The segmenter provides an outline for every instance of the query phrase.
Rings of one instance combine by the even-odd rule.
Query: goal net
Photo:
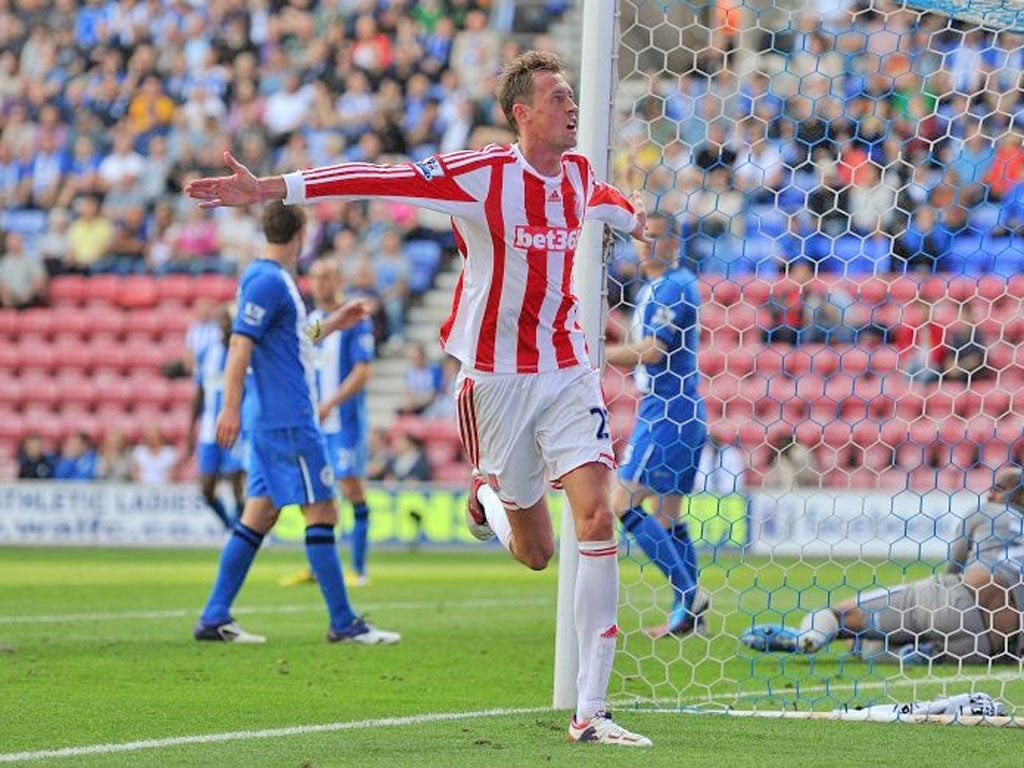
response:
[[[1020,655],[1020,613],[1001,614],[996,638],[992,602],[977,608],[981,592],[963,592],[964,571],[945,576],[965,519],[981,508],[1004,547],[984,560],[1005,579],[1024,568],[1024,538],[1004,538],[1011,522],[984,505],[1001,472],[1024,459],[1024,76],[1024,15],[1016,2],[841,0],[720,0],[713,2],[621,0],[610,175],[621,189],[642,189],[649,209],[671,214],[679,229],[678,264],[698,274],[701,298],[699,365],[710,438],[696,490],[682,513],[699,553],[700,583],[712,596],[704,632],[652,639],[643,629],[664,621],[675,596],[664,575],[633,540],[623,563],[621,644],[610,695],[618,706],[813,714],[983,691],[1012,708],[1024,706],[1024,681],[1019,661],[985,652],[991,640]],[[618,240],[610,252],[608,344],[634,336],[637,305],[650,299],[632,242]],[[796,631],[810,612],[852,600],[858,609],[838,621],[867,627],[841,636],[814,653],[765,652],[753,648],[772,632]],[[608,366],[604,379],[616,444],[621,452],[635,426],[640,393],[630,371]],[[1000,609],[1016,608],[1012,588]]]

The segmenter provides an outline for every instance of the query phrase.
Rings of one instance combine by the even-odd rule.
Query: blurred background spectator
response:
[[[95,477],[99,480],[114,482],[130,482],[133,478],[133,458],[132,453],[123,434],[115,429],[110,429],[104,436],[97,461]]]
[[[770,448],[769,469],[764,481],[765,487],[775,490],[793,490],[801,488],[818,488],[822,482],[822,475],[819,463],[811,450],[798,442],[791,434],[783,434],[774,441]]]
[[[97,467],[97,456],[89,436],[83,432],[76,432],[69,435],[65,439],[59,456],[56,460],[53,477],[58,480],[88,481],[95,479]]]
[[[54,472],[54,460],[45,453],[42,438],[36,434],[29,434],[23,440],[17,454],[18,470],[18,479],[31,480],[45,480],[52,479]]]
[[[397,434],[394,443],[394,455],[384,476],[385,480],[404,483],[429,482],[432,478],[430,466],[424,448],[424,442],[417,436],[406,432]]]
[[[150,485],[166,484],[172,481],[179,458],[179,454],[175,447],[167,443],[159,426],[150,424],[143,432],[143,441],[132,450],[132,478],[134,482]]]
[[[44,266],[38,259],[25,251],[22,235],[9,231],[3,238],[3,252],[0,256],[0,307],[19,309],[45,304],[48,280]]]

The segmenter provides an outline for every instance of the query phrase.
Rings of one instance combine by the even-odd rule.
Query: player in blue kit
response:
[[[314,349],[306,335],[306,310],[289,270],[294,269],[304,239],[305,213],[275,200],[264,208],[261,220],[267,243],[265,257],[251,263],[240,280],[238,304],[225,372],[223,408],[217,422],[217,442],[225,448],[234,445],[240,433],[243,380],[251,363],[260,408],[246,428],[251,440],[247,503],[222,553],[217,579],[193,635],[198,640],[250,643],[263,643],[266,638],[246,632],[231,618],[230,609],[265,535],[273,528],[282,506],[299,503],[306,520],[305,552],[327,606],[330,619],[328,642],[353,642],[370,645],[398,643],[399,634],[376,629],[357,616],[348,602],[333,532],[337,519],[333,475],[314,403]],[[363,302],[352,302],[334,315],[348,316],[342,327],[350,327],[366,315]]]
[[[375,355],[375,342],[371,320],[365,318],[352,327],[327,336],[317,343],[317,363],[316,368],[319,420],[324,432],[330,459],[343,496],[353,507],[354,524],[351,535],[351,559],[353,579],[346,582],[353,586],[365,586],[368,582],[366,559],[368,539],[369,516],[364,483],[368,426],[365,399],[365,387],[372,373],[371,363]],[[318,260],[310,267],[311,291],[316,308],[310,315],[311,324],[322,322],[341,306],[340,296],[341,280],[340,266],[336,258],[327,257]],[[314,581],[312,571],[305,570],[280,580],[283,587]]]
[[[686,524],[679,519],[683,497],[692,492],[702,450],[707,438],[706,410],[698,391],[697,355],[700,332],[698,317],[700,301],[697,279],[691,270],[678,266],[679,242],[675,220],[661,211],[648,216],[647,233],[654,245],[640,245],[640,267],[645,281],[638,294],[629,342],[607,348],[606,359],[609,364],[635,367],[634,379],[642,394],[635,427],[619,470],[619,483],[612,496],[612,504],[625,528],[649,558],[666,575],[674,589],[673,607],[666,623],[646,630],[653,637],[683,634],[695,630],[711,602],[706,592],[698,587],[698,561]],[[656,513],[650,516],[640,505],[652,495],[657,499]]]
[[[241,517],[245,495],[245,469],[242,455],[244,451],[242,444],[229,449],[222,448],[216,440],[216,422],[222,408],[224,398],[223,385],[232,325],[231,314],[225,306],[216,312],[223,336],[212,340],[197,356],[194,373],[197,386],[193,404],[188,436],[189,452],[197,455],[201,491],[206,503],[228,529],[232,528],[233,523],[216,491],[218,479],[222,476],[230,480],[236,504],[235,519]],[[246,387],[244,401],[251,398],[251,387]]]

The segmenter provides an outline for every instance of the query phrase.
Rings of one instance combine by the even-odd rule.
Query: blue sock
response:
[[[232,525],[223,503],[218,497],[215,496],[211,499],[206,499],[208,505],[211,509],[222,522],[226,528],[230,529]]]
[[[673,525],[671,532],[671,536],[676,548],[684,562],[690,575],[692,581],[696,584],[699,579],[699,564],[695,546],[690,538],[687,523],[678,522]]]
[[[675,590],[674,605],[682,601],[688,608],[696,582],[692,577],[669,532],[655,519],[636,506],[626,511],[621,519],[626,532],[632,533],[637,543],[650,559],[667,577]]]
[[[231,620],[230,608],[240,589],[263,540],[264,536],[239,522],[235,524],[233,532],[222,552],[218,573],[212,592],[199,620],[206,626],[216,626]]]
[[[353,569],[356,574],[363,576],[366,572],[366,565],[367,543],[369,523],[369,511],[367,502],[363,501],[353,505],[354,517],[354,525],[351,536],[351,553]]]
[[[341,570],[340,562],[336,548],[333,527],[329,525],[311,525],[306,528],[306,554],[328,609],[332,629],[340,630],[349,626],[356,618],[349,604]]]

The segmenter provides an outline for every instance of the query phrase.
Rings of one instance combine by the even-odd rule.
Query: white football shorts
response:
[[[615,465],[606,409],[601,389],[599,372],[583,365],[556,371],[526,374],[492,374],[463,369],[457,382],[457,409],[461,436],[468,459],[487,479],[507,508],[528,508],[540,500],[545,490],[545,478],[555,481],[582,465],[597,462],[613,469]]]

